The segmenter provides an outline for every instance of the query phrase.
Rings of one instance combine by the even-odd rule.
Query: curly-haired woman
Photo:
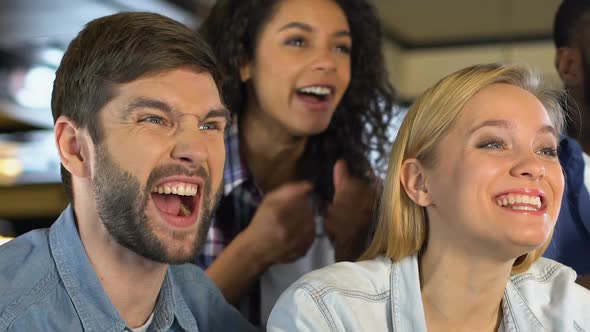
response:
[[[377,187],[372,179],[388,145],[387,128],[393,113],[393,93],[384,64],[381,28],[372,6],[366,0],[219,0],[201,28],[201,33],[212,46],[225,73],[223,91],[226,104],[234,114],[234,123],[226,135],[225,191],[208,237],[206,248],[197,260],[230,301],[238,305],[253,322],[263,324],[279,294],[302,274],[340,260],[355,260],[363,250],[371,222]]]

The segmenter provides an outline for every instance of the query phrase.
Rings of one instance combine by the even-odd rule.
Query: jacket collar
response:
[[[427,331],[425,318],[420,287],[417,255],[406,257],[397,263],[393,263],[390,275],[391,299],[392,307],[391,305],[394,331]]]
[[[85,331],[122,331],[126,325],[104,290],[86,254],[78,233],[73,209],[70,204],[63,212],[50,229],[49,234],[50,249],[60,276],[64,284],[65,289],[75,308]],[[165,330],[171,327],[175,317],[184,330],[198,331],[196,323],[188,307],[182,298],[174,294],[174,281],[169,269],[164,281],[155,309],[154,319],[152,324]]]
[[[419,271],[417,255],[414,255],[406,257],[397,263],[391,263],[390,283],[391,295],[391,315],[392,315],[394,331],[427,331],[421,292]],[[523,297],[510,278],[507,284],[502,300],[504,331],[534,332],[541,331],[545,331],[543,325],[532,311]]]

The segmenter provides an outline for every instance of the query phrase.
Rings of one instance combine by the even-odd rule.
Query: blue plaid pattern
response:
[[[248,226],[263,198],[262,192],[255,184],[246,164],[242,159],[240,153],[237,118],[235,118],[225,136],[226,156],[224,175],[224,194],[214,217],[201,253],[194,261],[200,268],[207,269],[212,263],[237,235]],[[256,283],[245,298],[241,301],[238,307],[244,316],[256,325],[260,325],[260,294],[258,282]]]

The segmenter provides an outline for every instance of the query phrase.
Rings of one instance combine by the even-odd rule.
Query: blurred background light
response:
[[[0,185],[6,185],[14,183],[19,176],[20,176],[23,171],[23,166],[21,162],[18,158],[14,157],[10,157],[2,158],[0,157]]]
[[[46,110],[50,108],[51,100],[52,87],[55,76],[55,69],[44,66],[37,66],[30,69],[24,76],[21,88],[14,94],[15,101],[23,107],[32,108],[42,108]]]
[[[58,67],[64,54],[64,51],[60,49],[52,47],[50,47],[43,49],[40,53],[40,60],[56,68]]]

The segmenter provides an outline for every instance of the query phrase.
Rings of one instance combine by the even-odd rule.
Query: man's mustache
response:
[[[157,167],[153,170],[148,178],[146,186],[146,191],[149,193],[156,184],[159,181],[163,178],[174,176],[201,177],[205,180],[205,185],[207,188],[210,184],[209,175],[206,169],[202,166],[200,166],[196,169],[189,169],[181,165],[175,164],[171,164]]]

